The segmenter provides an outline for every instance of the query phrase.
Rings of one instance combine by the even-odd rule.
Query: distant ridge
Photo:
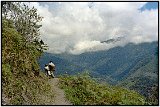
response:
[[[126,45],[123,47],[116,47],[108,50],[93,52],[89,52],[83,53],[79,55],[65,54],[52,54],[46,53],[42,56],[40,60],[41,65],[42,67],[45,61],[45,63],[50,59],[51,59],[56,62],[57,70],[57,74],[63,74],[67,71],[68,73],[73,75],[86,70],[89,71],[91,76],[95,78],[100,82],[105,82],[109,83],[113,85],[120,85],[126,87],[130,89],[133,89],[148,97],[149,97],[152,92],[150,91],[149,90],[156,86],[158,86],[158,42],[156,41],[157,42],[146,43],[136,44],[130,43]],[[144,88],[142,87],[146,86],[149,88]]]

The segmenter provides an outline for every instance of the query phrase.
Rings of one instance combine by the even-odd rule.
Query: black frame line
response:
[[[88,1],[74,1],[76,0],[72,1],[68,0],[70,1],[65,0],[67,1],[26,1],[24,0],[20,1],[16,1],[12,0],[14,1],[10,1],[6,0],[8,1],[1,1],[1,14],[2,12],[2,2],[158,2],[158,50],[159,48],[158,53],[158,72],[159,70],[159,49],[160,51],[159,44],[160,44],[159,41],[159,2],[160,1],[156,0],[151,1],[153,0],[147,1],[148,0],[144,1],[144,0],[139,1],[133,0],[135,1],[116,1],[118,0],[114,1],[97,1],[99,0],[91,1],[86,0]],[[2,105],[2,49],[1,51],[1,106],[151,106],[149,105]],[[1,32],[2,30],[2,13],[1,15]],[[1,50],[2,48],[2,31],[1,33]],[[159,79],[158,81],[158,91],[159,89]],[[158,105],[150,105],[153,106],[159,106],[159,104],[158,102]],[[158,73],[158,80],[159,78],[159,71]],[[159,90],[158,92],[158,97],[159,95]],[[158,101],[159,102],[159,98]]]

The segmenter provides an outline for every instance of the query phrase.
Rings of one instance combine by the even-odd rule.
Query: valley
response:
[[[126,45],[123,47],[117,47],[107,50],[102,51],[92,52],[83,53],[79,55],[74,55],[66,53],[60,54],[56,54],[46,53],[40,58],[39,62],[42,69],[43,69],[44,64],[48,63],[51,60],[55,63],[56,67],[56,75],[66,74],[66,73],[70,75],[75,75],[86,71],[90,73],[91,77],[96,79],[97,81],[102,82],[106,82],[112,85],[116,85],[121,86],[138,91],[138,92],[147,97],[150,96],[151,90],[151,88],[156,87],[158,87],[158,42],[151,42],[153,43],[148,43],[134,44],[130,43]]]

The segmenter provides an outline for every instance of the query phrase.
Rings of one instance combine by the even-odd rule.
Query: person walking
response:
[[[49,69],[51,73],[51,75],[54,79],[55,77],[54,73],[55,71],[55,65],[51,60],[49,63]]]
[[[46,76],[49,76],[50,74],[49,67],[46,63],[45,66],[45,68],[44,66]]]

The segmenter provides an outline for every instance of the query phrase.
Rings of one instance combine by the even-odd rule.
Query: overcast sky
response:
[[[86,52],[93,51],[104,50],[112,48],[116,46],[123,46],[129,42],[136,43],[150,42],[154,41],[158,41],[158,10],[156,4],[151,4],[144,2],[87,2],[31,2],[30,6],[33,6],[37,8],[40,15],[44,17],[42,21],[42,27],[40,31],[42,40],[47,44],[48,44],[49,48],[48,52],[53,53],[62,53],[66,52],[74,54],[80,54]],[[116,42],[110,43],[100,42],[102,41],[106,41],[110,39],[115,39],[119,37],[122,37],[122,39]]]

